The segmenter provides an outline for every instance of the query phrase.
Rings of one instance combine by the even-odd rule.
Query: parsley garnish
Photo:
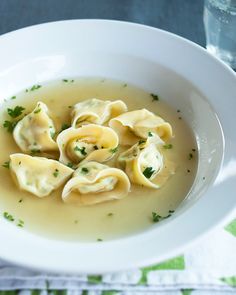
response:
[[[20,219],[19,220],[17,226],[19,227],[23,227],[24,225],[24,221]]]
[[[127,87],[127,83],[123,84],[123,87],[126,88]]]
[[[53,171],[53,176],[56,177],[59,175],[59,170],[57,169],[55,169],[54,173]]]
[[[30,88],[25,90],[25,92],[33,91],[37,90],[43,86],[39,85],[34,85]]]
[[[20,106],[16,106],[14,109],[10,109],[10,108],[7,109],[8,115],[12,117],[12,118],[16,118],[16,117],[20,116],[25,109],[25,108]]]
[[[150,94],[152,98],[152,101],[158,101],[159,99],[158,95],[152,93]]]
[[[139,140],[138,145],[140,145],[146,142],[146,140]]]
[[[85,174],[87,174],[89,172],[88,168],[84,167],[82,169],[81,167],[81,172]]]
[[[68,161],[67,165],[69,168],[73,168],[73,163],[69,162]]]
[[[94,145],[93,149],[94,147],[94,150],[98,150],[99,149],[97,145]]]
[[[100,238],[98,238],[97,241],[99,242],[104,241]]]
[[[168,214],[167,216],[161,216],[155,212],[152,212],[152,221],[156,223],[157,222],[162,221],[162,220],[170,217],[174,212],[174,210],[170,210],[169,209]]]
[[[1,165],[5,168],[9,169],[10,167],[10,161],[7,161],[3,163],[5,164]]]
[[[153,137],[152,131],[151,133],[149,130],[148,135],[148,137]]]
[[[109,150],[111,153],[116,153],[118,150],[118,145],[117,147]]]
[[[74,82],[73,78],[72,80],[65,79],[61,80],[66,83],[71,82],[69,83],[73,83]]]
[[[3,217],[9,221],[13,222],[14,221],[14,217],[10,214],[8,212],[4,212],[3,215]]]
[[[64,130],[68,129],[70,126],[69,124],[65,123],[63,123],[61,127],[61,132]]]
[[[17,202],[21,203],[23,200],[24,199],[21,199]]]
[[[6,120],[5,122],[4,120],[3,127],[7,129],[8,132],[12,133],[15,127],[18,122],[16,121],[17,122],[13,122]]]
[[[17,96],[12,96],[11,98],[12,100],[17,98],[15,97]]]
[[[173,147],[173,145],[171,144],[167,144],[163,145],[163,148],[166,149],[172,149]]]
[[[112,215],[113,217],[114,213],[108,213],[107,216],[111,217]]]
[[[152,167],[148,167],[144,169],[146,170],[143,171],[143,175],[147,178],[149,179],[153,174],[155,171]]]
[[[87,155],[87,152],[85,151],[85,147],[79,148],[77,145],[74,149],[75,151],[79,151],[82,155]]]
[[[197,150],[193,148],[192,151],[195,152]]]
[[[188,159],[191,160],[193,158],[193,154],[191,153],[189,153]]]
[[[39,149],[31,149],[31,154],[34,155],[41,152]]]
[[[41,110],[41,108],[37,109],[33,112],[36,114],[40,112]]]

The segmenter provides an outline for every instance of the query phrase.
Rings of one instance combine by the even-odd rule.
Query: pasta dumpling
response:
[[[116,168],[112,168],[106,165],[91,161],[80,165],[74,173],[72,178],[68,181],[64,188],[62,193],[62,197],[63,201],[75,202],[79,203],[83,205],[90,205],[107,201],[124,198],[128,193],[130,189],[130,183],[129,179],[125,173],[121,170]]]
[[[116,133],[111,128],[93,124],[84,125],[79,128],[74,128],[72,127],[65,130],[60,133],[57,138],[58,148],[59,146],[60,156],[59,161],[65,164],[71,163],[73,164],[77,164],[85,159],[89,161],[93,160],[99,162],[103,162],[108,160],[112,158],[117,148],[118,144],[118,137]]]
[[[34,157],[24,154],[19,153],[10,155],[10,170],[13,177],[20,189],[27,191],[41,198],[47,196],[54,190],[61,186],[61,185],[67,181],[74,171],[74,170],[62,164],[57,161],[41,157]]]
[[[170,124],[146,109],[140,109],[142,110],[137,110],[124,113],[117,117],[110,120],[109,125],[111,127],[118,133],[119,137],[120,143],[124,145],[133,145],[140,139],[145,139],[148,137],[148,133],[151,132],[159,136],[163,141],[169,140],[172,136],[172,129]]]
[[[153,135],[145,140],[141,140],[126,151],[120,154],[118,158],[118,163],[121,168],[126,172],[132,182],[137,184],[156,189],[161,187],[166,181],[175,171],[173,164],[166,159],[160,151],[163,145],[163,141],[157,136]]]
[[[125,103],[124,102],[120,100],[112,101],[107,100],[105,101],[99,99],[93,98],[92,99],[86,100],[75,105],[74,106],[71,114],[72,118],[72,126],[74,127],[78,127],[85,124],[94,123],[100,125],[104,124],[105,123],[112,118],[113,118],[127,111],[127,107]]]
[[[52,120],[48,114],[48,109],[46,105],[42,102],[38,102],[34,110],[18,122],[13,132],[13,136],[15,141],[22,151],[28,153],[36,151],[39,152],[54,152],[58,150],[57,143],[52,139],[55,134],[55,129],[54,124]]]

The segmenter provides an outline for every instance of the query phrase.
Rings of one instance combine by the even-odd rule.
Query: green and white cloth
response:
[[[0,290],[0,295],[13,295],[17,293],[21,295],[46,295],[49,293],[56,295],[118,295],[141,295],[145,294],[174,295],[218,295],[236,294],[236,219],[235,219],[224,228],[216,229],[191,247],[184,254],[157,265],[124,272],[93,276],[84,275],[76,276],[66,276],[56,275],[34,272],[0,261]]]

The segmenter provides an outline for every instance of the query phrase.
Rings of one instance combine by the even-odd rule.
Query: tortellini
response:
[[[10,170],[13,177],[15,181],[18,185],[20,189],[27,191],[41,198],[49,195],[51,192],[59,187],[67,181],[74,171],[74,170],[62,164],[57,161],[41,157],[34,157],[24,154],[18,153],[10,155]]]
[[[112,158],[117,148],[118,144],[118,137],[116,133],[111,128],[93,124],[84,125],[79,128],[74,128],[72,127],[65,130],[60,133],[57,139],[58,146],[60,151],[60,156],[59,161],[65,164],[71,163],[76,165],[81,161],[85,159],[89,161],[93,160],[99,162],[103,162],[108,160]]]
[[[138,140],[143,139],[147,139],[149,132],[151,132],[159,136],[162,140],[167,141],[172,137],[172,129],[170,123],[166,122],[160,117],[145,109],[140,109],[142,110],[137,110],[124,113],[117,117],[110,120],[109,125],[111,127],[119,134],[120,144],[127,145],[134,145]]]
[[[54,124],[52,120],[48,114],[48,109],[46,105],[42,102],[38,102],[34,110],[18,122],[14,130],[13,135],[15,141],[22,151],[28,153],[40,152],[44,152],[48,153],[58,151],[57,145],[53,138],[55,134],[55,129]]]
[[[175,171],[174,167],[172,163],[166,160],[162,153],[160,152],[163,147],[163,141],[159,139],[159,137],[153,134],[146,140],[141,140],[126,151],[120,154],[118,158],[118,162],[121,168],[126,172],[130,179],[133,183],[156,189],[161,187],[166,181]]]
[[[112,101],[107,100],[105,101],[94,98],[75,104],[72,111],[72,126],[74,127],[78,127],[85,124],[94,123],[100,125],[104,124],[105,123],[112,118],[113,118],[127,111],[127,107],[125,103],[124,102],[120,100]]]
[[[116,168],[112,168],[106,165],[91,161],[80,165],[74,173],[72,178],[68,181],[63,190],[62,195],[62,199],[66,202],[76,202],[85,205],[90,205],[112,200],[124,198],[128,193],[130,189],[130,183],[129,179],[125,173],[121,170]]]

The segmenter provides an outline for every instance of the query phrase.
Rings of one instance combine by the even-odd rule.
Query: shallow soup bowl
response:
[[[32,85],[66,77],[101,77],[119,80],[135,85],[151,93],[158,93],[159,97],[172,107],[181,110],[181,115],[193,131],[198,147],[198,165],[196,177],[190,192],[172,216],[142,232],[118,239],[101,243],[89,242],[72,242],[46,238],[18,228],[2,218],[0,225],[1,244],[0,249],[0,257],[13,263],[36,269],[64,273],[100,273],[130,269],[159,262],[181,253],[185,247],[225,220],[236,206],[235,196],[236,186],[236,134],[234,130],[236,123],[235,111],[236,107],[236,78],[233,71],[195,44],[167,32],[141,25],[122,22],[98,20],[72,20],[39,25],[19,30],[0,37],[0,95],[1,101]]]

